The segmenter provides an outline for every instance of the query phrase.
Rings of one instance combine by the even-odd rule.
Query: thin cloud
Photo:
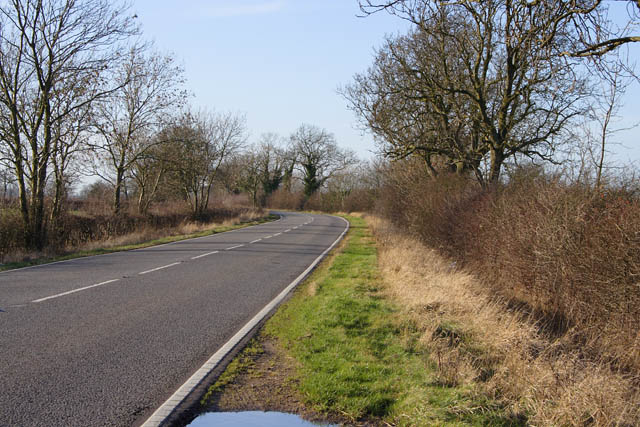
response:
[[[276,12],[284,8],[285,4],[285,0],[273,0],[271,1],[241,1],[227,2],[228,4],[208,6],[203,12],[209,17],[231,17],[266,14]]]

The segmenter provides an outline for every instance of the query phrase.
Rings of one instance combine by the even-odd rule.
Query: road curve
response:
[[[0,273],[0,426],[122,426],[134,424],[163,402],[238,330],[276,296],[336,240],[347,226],[343,220],[328,216],[281,212],[281,220],[240,230],[143,249],[85,258]]]

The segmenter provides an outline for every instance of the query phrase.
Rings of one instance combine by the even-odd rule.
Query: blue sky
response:
[[[158,49],[171,52],[184,64],[189,89],[195,96],[192,103],[197,107],[246,113],[252,141],[256,141],[262,132],[276,132],[286,137],[302,123],[314,124],[334,133],[340,145],[354,149],[361,157],[368,158],[375,149],[373,139],[355,128],[356,119],[336,91],[339,85],[348,84],[355,73],[364,71],[372,63],[374,47],[381,45],[385,34],[404,33],[408,27],[406,23],[384,13],[360,19],[357,0],[190,0],[181,2],[165,0],[135,0],[134,7],[146,38],[154,40]],[[615,147],[617,160],[624,162],[631,160],[640,161],[640,143],[636,137],[640,131],[636,129],[616,137],[631,150]],[[625,99],[624,124],[640,120],[640,86],[637,82]],[[633,56],[640,59],[640,48],[634,49]]]
[[[146,37],[155,41],[158,48],[172,52],[185,66],[189,89],[195,94],[194,105],[219,110],[228,110],[246,113],[253,142],[264,132],[276,132],[286,137],[302,123],[314,124],[335,134],[339,144],[353,149],[362,157],[369,157],[368,152],[375,149],[372,138],[355,129],[355,117],[337,91],[338,86],[349,83],[356,72],[364,71],[373,60],[373,47],[381,44],[385,34],[407,31],[404,22],[382,14],[364,19],[356,16],[359,12],[357,0],[191,0],[183,2],[155,0],[136,0],[134,7]]]

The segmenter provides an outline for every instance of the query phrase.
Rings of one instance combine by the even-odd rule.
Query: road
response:
[[[226,341],[313,262],[345,229],[346,223],[338,218],[320,215],[283,213],[279,221],[211,236],[143,249],[85,258],[0,273],[0,426],[124,426],[138,422],[161,404]]]

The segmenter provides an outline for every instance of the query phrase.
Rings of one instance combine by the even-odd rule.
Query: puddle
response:
[[[207,413],[199,416],[188,425],[190,427],[231,427],[241,426],[252,427],[283,427],[334,426],[336,425],[309,422],[296,415],[287,413],[275,412],[248,411],[246,412],[219,412]]]

